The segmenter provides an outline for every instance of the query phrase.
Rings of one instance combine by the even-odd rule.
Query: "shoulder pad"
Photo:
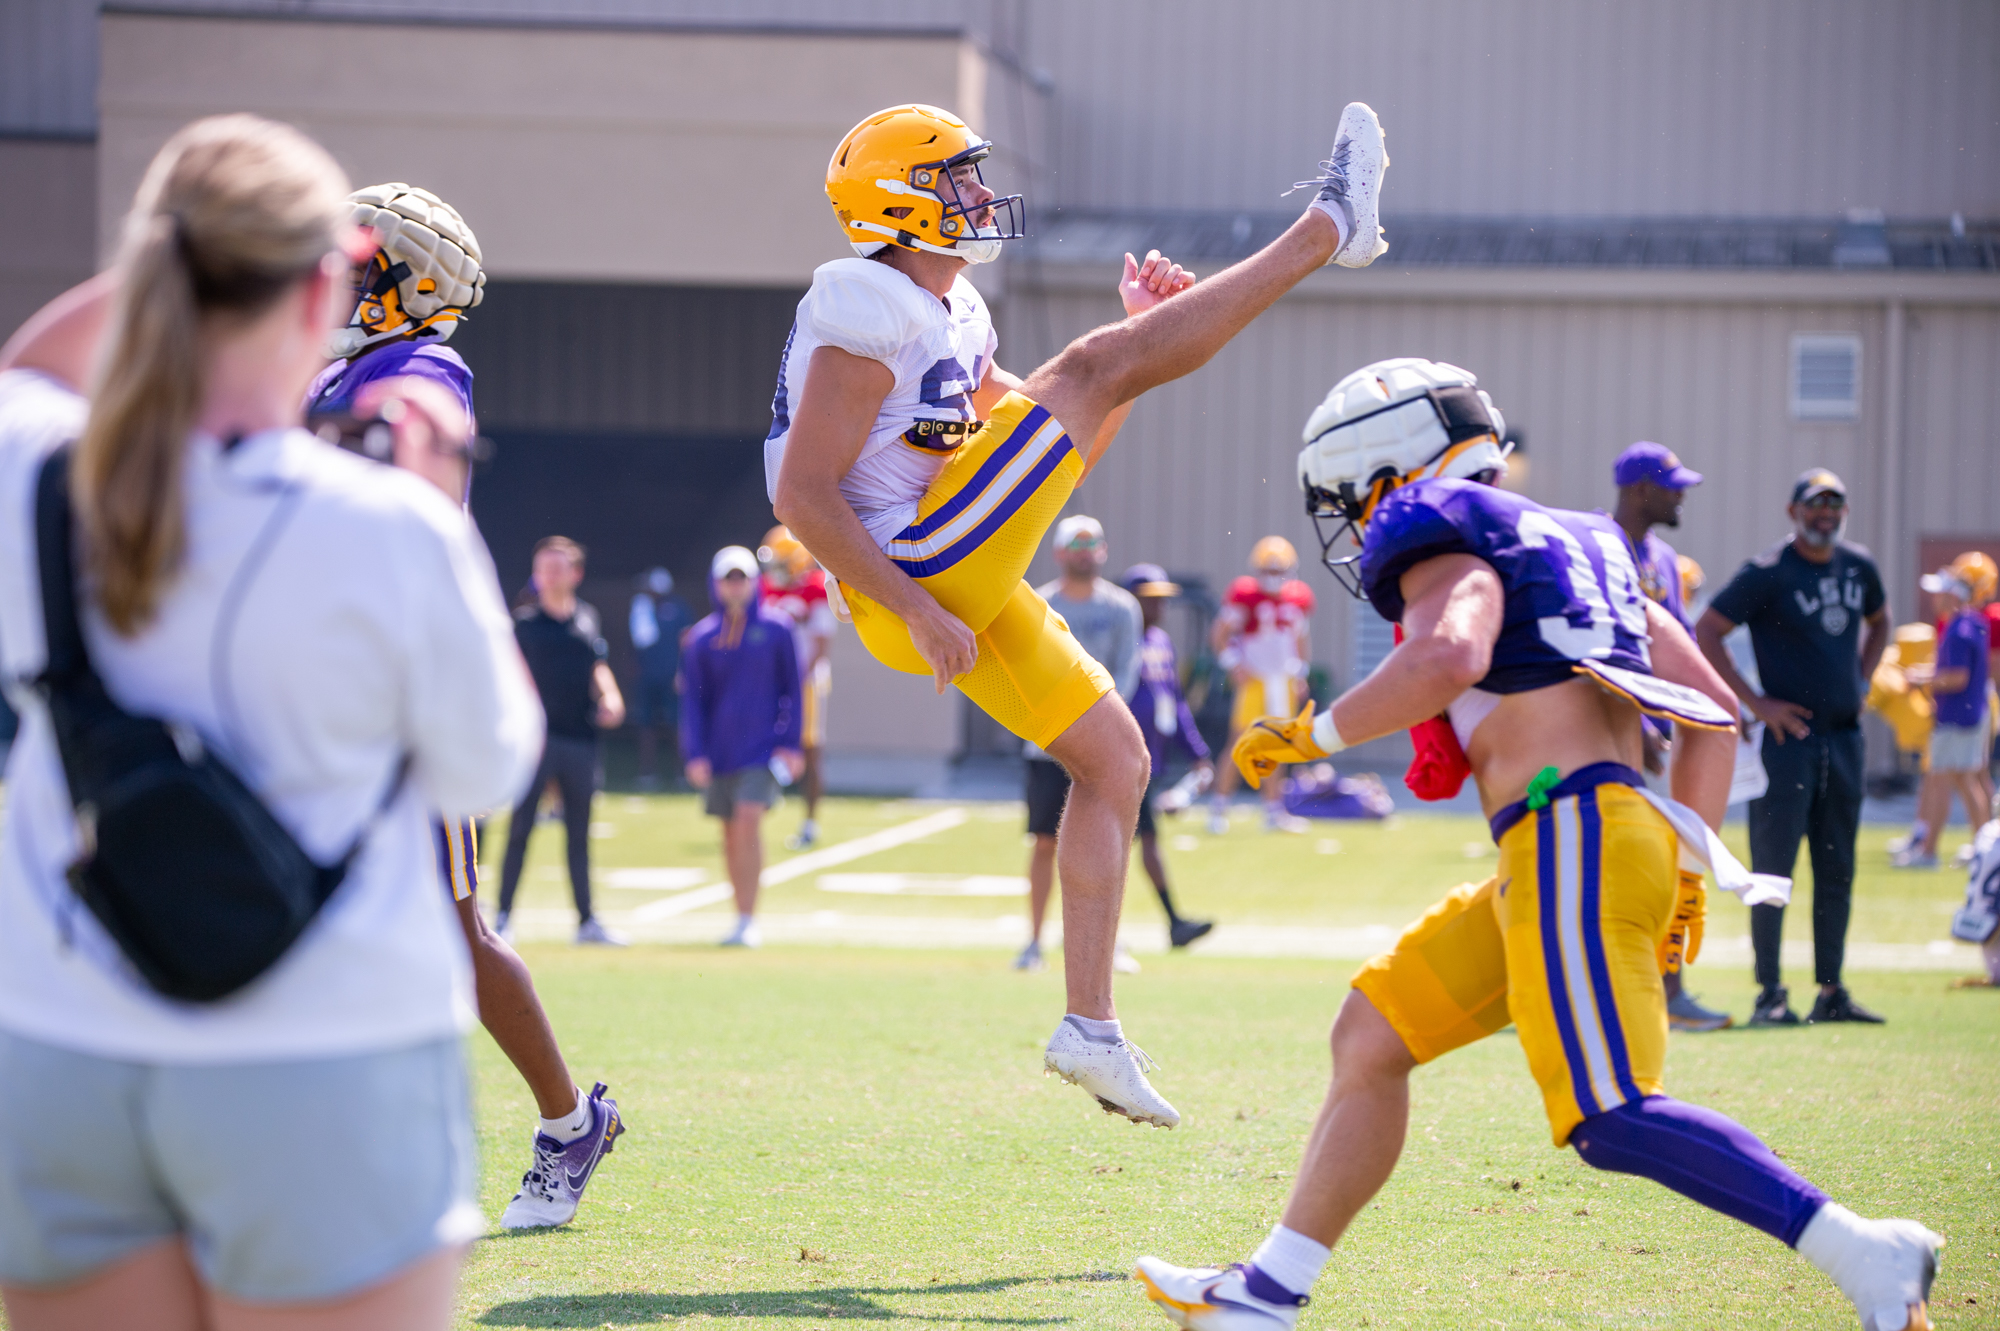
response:
[[[1236,578],[1230,583],[1225,596],[1227,602],[1242,604],[1253,604],[1262,598],[1261,588],[1253,576],[1244,575]]]
[[[1310,586],[1303,581],[1295,579],[1287,583],[1281,591],[1280,600],[1296,606],[1309,613],[1315,608],[1316,598]]]
[[[813,285],[801,303],[800,316],[817,340],[869,359],[886,360],[933,329],[944,325],[945,307],[901,273],[871,259],[850,258],[832,261],[816,269]]]

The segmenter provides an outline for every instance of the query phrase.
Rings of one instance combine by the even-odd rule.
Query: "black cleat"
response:
[[[1210,921],[1179,919],[1170,924],[1170,941],[1173,948],[1183,948],[1206,935],[1214,928],[1214,923]]]
[[[1752,1014],[1747,1023],[1751,1028],[1764,1027],[1797,1026],[1801,1018],[1790,1008],[1788,990],[1780,985],[1765,988],[1759,995]]]
[[[1850,1022],[1872,1024],[1885,1024],[1885,1018],[1853,1001],[1844,986],[1836,986],[1831,993],[1822,992],[1816,1000],[1807,1022],[1814,1023]]]

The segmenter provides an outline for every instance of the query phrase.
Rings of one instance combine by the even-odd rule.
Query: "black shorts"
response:
[[[1063,767],[1053,760],[1029,759],[1026,763],[1025,797],[1027,808],[1027,831],[1037,836],[1055,836],[1058,832],[1071,781]]]
[[[1031,759],[1026,762],[1026,801],[1028,814],[1027,829],[1030,834],[1040,836],[1055,836],[1058,832],[1071,781],[1061,764],[1048,760]],[[1156,830],[1153,809],[1153,798],[1158,793],[1160,782],[1157,776],[1150,779],[1143,797],[1135,830],[1138,835],[1153,835]]]

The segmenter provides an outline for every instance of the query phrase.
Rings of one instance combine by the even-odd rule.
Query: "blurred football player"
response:
[[[1301,218],[1261,252],[1203,283],[1153,252],[1141,263],[1128,254],[1119,291],[1129,317],[1086,334],[1024,380],[994,364],[997,339],[983,299],[962,272],[1024,234],[1020,195],[998,196],[981,177],[992,146],[946,110],[905,104],[869,116],[836,145],[826,173],[827,196],[856,255],[820,266],[783,351],[765,459],[775,513],[832,574],[864,646],[890,668],[931,676],[939,693],[953,683],[1000,724],[1052,754],[1074,779],[1060,841],[1067,1012],[1045,1050],[1045,1068],[1093,1094],[1108,1112],[1170,1128],[1180,1116],[1145,1080],[1141,1053],[1125,1039],[1112,1002],[1112,958],[1133,830],[1149,764],[1143,739],[1109,679],[1022,577],[1046,531],[1106,449],[1140,393],[1198,369],[1252,319],[1325,263],[1364,267],[1386,248],[1377,223],[1377,192],[1387,161],[1375,113],[1358,102],[1343,111],[1336,140]]]
[[[1211,645],[1232,683],[1233,697],[1229,741],[1232,745],[1247,726],[1267,717],[1289,719],[1306,699],[1310,641],[1310,617],[1316,605],[1310,586],[1297,578],[1298,556],[1290,541],[1273,534],[1256,542],[1250,560],[1252,572],[1231,582],[1221,610],[1211,628]],[[1226,763],[1218,773],[1210,808],[1210,834],[1221,835],[1228,831],[1227,806],[1237,781],[1234,766]],[[1281,781],[1273,780],[1263,786],[1266,830],[1303,831],[1307,822],[1283,811]]]
[[[1683,465],[1675,453],[1660,443],[1641,441],[1629,445],[1616,460],[1612,469],[1618,497],[1611,516],[1627,539],[1641,589],[1648,599],[1665,608],[1690,633],[1694,623],[1685,605],[1683,560],[1653,528],[1660,526],[1678,529],[1687,491],[1703,482],[1701,474]],[[1704,1033],[1733,1025],[1730,1014],[1705,1007],[1685,989],[1678,959],[1664,977],[1671,1028]],[[1657,775],[1664,771],[1671,740],[1670,723],[1649,715],[1643,721],[1644,769]]]
[[[1170,947],[1183,948],[1212,932],[1214,921],[1186,918],[1176,909],[1158,842],[1154,803],[1160,793],[1168,756],[1176,744],[1182,749],[1194,772],[1212,780],[1215,765],[1184,695],[1173,642],[1162,622],[1166,606],[1183,592],[1158,564],[1141,563],[1127,569],[1120,582],[1138,600],[1142,617],[1138,678],[1130,705],[1148,746],[1150,781],[1141,803],[1138,828],[1142,864],[1168,919]]]
[[[417,458],[419,470],[461,503],[468,499],[471,471],[466,448],[475,430],[471,372],[459,355],[443,345],[484,294],[478,242],[457,211],[429,192],[396,181],[354,192],[352,221],[371,230],[377,249],[354,269],[356,311],[329,349],[335,359],[307,390],[307,422],[348,417],[391,421],[398,461]],[[472,957],[480,1020],[532,1090],[538,1108],[531,1165],[500,1220],[504,1229],[563,1225],[573,1218],[585,1186],[626,1126],[601,1081],[587,1097],[574,1082],[525,964],[505,939],[489,927],[478,908],[477,828],[471,820],[434,824],[440,879],[453,899]]]
[[[672,573],[664,567],[653,567],[637,579],[628,609],[628,635],[639,661],[638,677],[630,701],[630,716],[638,736],[638,788],[647,791],[660,789],[659,739],[664,735],[677,747],[679,697],[678,682],[683,636],[694,621],[684,601],[675,593]]]
[[[762,573],[762,600],[764,609],[791,623],[802,682],[801,750],[804,762],[802,781],[805,815],[797,835],[786,839],[787,849],[808,850],[818,839],[817,815],[823,791],[822,757],[831,684],[830,646],[838,625],[828,600],[825,573],[783,525],[770,529],[757,553]]]
[[[1231,755],[1254,783],[1284,763],[1315,760],[1445,714],[1465,752],[1501,854],[1496,877],[1451,891],[1385,954],[1363,964],[1332,1031],[1334,1077],[1281,1222],[1247,1264],[1192,1270],[1141,1257],[1137,1278],[1171,1320],[1197,1331],[1289,1331],[1340,1235],[1393,1172],[1408,1128],[1410,1073],[1425,1062],[1513,1025],[1543,1098],[1554,1141],[1599,1169],[1642,1175],[1788,1243],[1838,1283],[1871,1331],[1923,1327],[1940,1238],[1912,1220],[1867,1221],[1831,1201],[1735,1121],[1663,1094],[1667,1022],[1659,954],[1699,943],[1704,868],[1752,901],[1789,892],[1787,881],[1748,874],[1716,837],[1733,768],[1735,700],[1682,625],[1644,594],[1624,536],[1607,516],[1547,508],[1491,484],[1505,469],[1501,421],[1468,372],[1424,360],[1390,360],[1343,378],[1308,422],[1299,469],[1313,515],[1359,533],[1360,553],[1326,561],[1405,635],[1379,667],[1322,713],[1254,725]],[[1641,712],[1668,717],[1677,727],[1672,801],[1646,791],[1638,771]]]

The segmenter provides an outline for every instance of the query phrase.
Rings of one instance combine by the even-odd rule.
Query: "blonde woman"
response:
[[[302,395],[350,308],[346,180],[323,151],[295,131],[251,116],[197,121],[169,140],[141,183],[112,272],[35,320],[0,357],[0,645],[25,724],[10,760],[0,879],[0,1289],[15,1331],[73,1328],[439,1328],[449,1325],[462,1246],[481,1229],[461,1036],[474,1018],[465,942],[434,879],[427,809],[462,814],[510,800],[528,780],[543,722],[516,648],[488,555],[448,491],[460,457],[430,448],[405,458],[425,479],[335,450],[300,429]],[[176,722],[234,769],[312,859],[326,865],[360,837],[361,849],[338,889],[297,942],[257,980],[216,1003],[174,1002],[149,988],[64,880],[82,845],[45,706],[29,688],[45,657],[31,497],[49,453],[74,439],[69,488],[79,540],[77,597],[86,649],[112,696],[131,712]],[[410,777],[371,821],[405,759]]]

